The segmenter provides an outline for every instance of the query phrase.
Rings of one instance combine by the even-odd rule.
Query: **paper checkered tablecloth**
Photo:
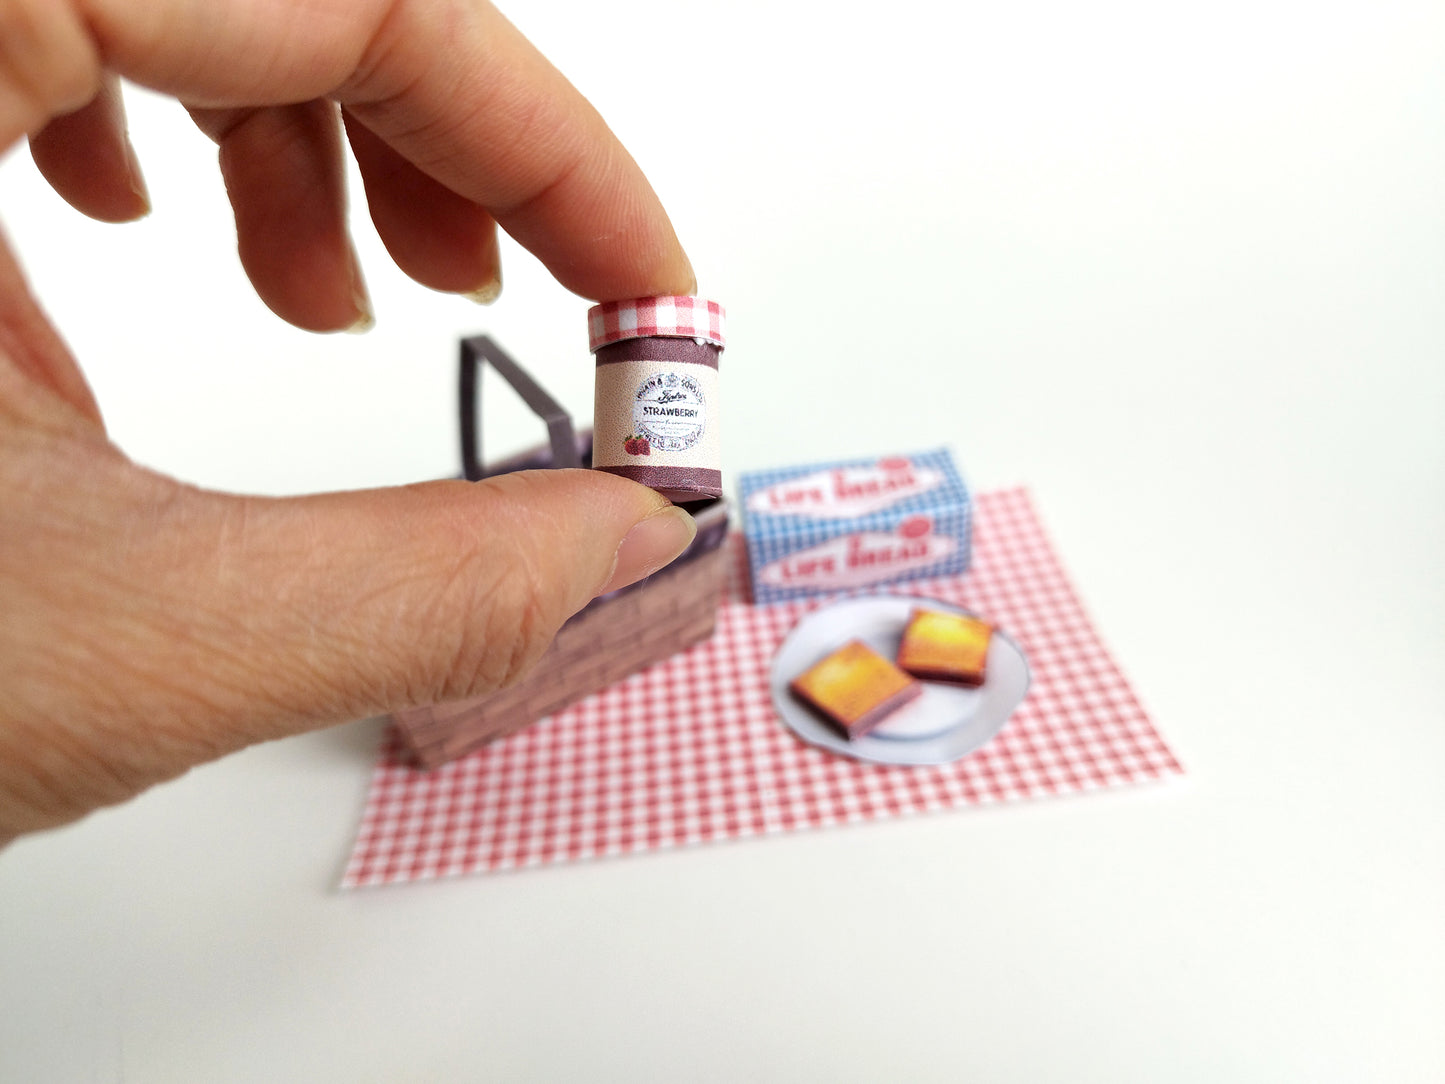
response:
[[[887,592],[943,599],[986,615],[1022,645],[1034,677],[1027,697],[997,738],[955,763],[937,767],[895,767],[860,763],[804,744],[781,724],[769,698],[767,675],[773,653],[799,617],[826,602],[812,601],[756,607],[747,604],[739,546],[712,639],[619,683],[528,729],[429,773],[410,767],[398,735],[389,732],[375,769],[359,833],[341,884],[356,887],[519,868],[1103,788],[1166,777],[1183,772],[1092,628],[1043,531],[1025,489],[978,496],[972,565],[967,575],[888,586]]]

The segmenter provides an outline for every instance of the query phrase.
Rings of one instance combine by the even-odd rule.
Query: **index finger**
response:
[[[0,134],[4,146],[76,104],[76,86],[87,81],[96,90],[106,68],[197,106],[230,107],[291,103],[329,96],[421,170],[488,211],[568,288],[597,300],[695,291],[693,272],[656,195],[636,164],[586,99],[486,0],[168,0],[10,0],[38,24],[55,28],[33,39],[55,53],[44,69],[58,74],[52,79],[0,78]],[[0,46],[0,77],[16,55]],[[36,69],[36,50],[29,49],[26,70]]]

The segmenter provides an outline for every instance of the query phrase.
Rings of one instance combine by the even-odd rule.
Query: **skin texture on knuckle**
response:
[[[558,604],[557,592],[541,575],[536,565],[528,559],[525,549],[519,549],[517,560],[497,590],[481,601],[478,611],[484,631],[480,657],[485,663],[481,676],[484,684],[491,688],[501,688],[513,684],[528,673],[550,645],[557,630],[568,615]],[[465,659],[460,672],[466,674]]]
[[[101,87],[100,58],[82,19],[69,0],[0,0],[0,151],[25,134],[39,130],[51,116],[80,108],[92,99]]]
[[[562,565],[545,559],[537,533],[538,509],[528,501],[526,484],[514,476],[504,476],[472,489],[486,503],[479,514],[474,510],[459,523],[451,575],[436,583],[433,606],[446,616],[434,624],[451,642],[438,645],[436,657],[445,661],[431,702],[468,697],[504,687],[524,677],[546,651],[558,629],[574,610],[573,586]],[[492,544],[476,546],[476,523],[484,522]],[[552,544],[565,547],[563,539]]]
[[[241,743],[335,721],[481,694],[513,681],[540,656],[581,595],[571,565],[542,557],[538,513],[525,487],[501,481],[490,483],[437,482],[370,494],[227,504],[220,497],[214,566],[193,568],[192,582],[213,584],[213,594],[195,601],[209,621],[191,628],[191,636],[207,659],[208,682],[226,677],[234,725],[245,732]],[[235,715],[249,702],[256,710],[250,722]],[[565,536],[571,527],[540,521]]]
[[[29,643],[29,652],[8,662],[5,685],[12,695],[0,733],[0,810],[9,803],[12,815],[18,798],[36,826],[72,820],[91,809],[124,801],[148,788],[180,775],[192,765],[214,759],[240,746],[226,731],[203,724],[216,716],[216,708],[205,696],[208,686],[184,671],[150,666],[151,648],[164,626],[144,616],[120,613],[95,621],[83,632],[42,644]],[[115,593],[113,586],[96,592]]]
[[[96,807],[121,801],[216,754],[215,742],[189,720],[206,715],[194,672],[178,666],[151,665],[172,658],[164,648],[176,631],[156,614],[176,613],[180,599],[159,602],[154,588],[168,559],[145,561],[146,522],[165,519],[180,487],[139,469],[84,430],[69,432],[0,424],[0,490],[7,494],[0,511],[0,686],[7,692],[0,706],[0,835],[69,821]]]
[[[44,621],[45,601],[16,588],[0,566],[0,591],[5,595],[10,616],[19,618],[18,624],[0,618],[0,672],[8,699],[0,719],[0,835],[61,823],[78,816],[88,809],[123,800],[158,779],[132,762],[133,745],[108,739],[101,705],[104,683],[92,677],[106,665],[91,649],[90,635],[40,641],[25,634],[25,625]]]
[[[375,31],[399,0],[238,0],[70,0],[80,8],[107,66],[140,83],[199,107],[263,106],[327,96],[353,72]]]
[[[425,75],[425,65],[414,61],[407,44],[415,37],[419,16],[413,0],[386,0],[373,24],[347,78],[335,93],[339,100],[359,104],[392,100],[405,97]],[[434,12],[441,10],[441,5],[432,4],[422,10]]]
[[[620,176],[631,164],[594,109],[500,12],[488,4],[447,2],[422,4],[399,0],[371,43],[355,74],[336,94],[349,113],[433,177],[484,202],[490,211],[503,217],[525,209],[589,164]],[[484,177],[474,171],[479,156],[489,164]],[[447,42],[453,47],[437,54],[436,42]]]

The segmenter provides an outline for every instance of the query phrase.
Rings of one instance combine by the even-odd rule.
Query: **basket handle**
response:
[[[477,378],[481,364],[489,362],[527,405],[547,425],[552,451],[551,467],[564,468],[579,467],[581,463],[570,416],[532,377],[488,336],[480,335],[461,340],[459,387],[461,453],[464,477],[469,481],[478,481],[485,476],[482,465],[478,416],[480,384]]]

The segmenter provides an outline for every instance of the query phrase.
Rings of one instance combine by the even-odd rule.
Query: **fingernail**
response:
[[[350,264],[352,299],[357,315],[356,321],[345,329],[348,334],[363,334],[371,330],[375,325],[374,311],[356,253],[353,249],[350,254]]]
[[[696,523],[693,517],[681,509],[669,506],[638,522],[627,534],[618,549],[611,574],[604,585],[597,593],[602,594],[621,589],[650,575],[674,560],[690,545],[696,533]]]
[[[464,292],[463,296],[480,305],[492,305],[498,298],[502,290],[502,284],[500,272],[496,271],[490,279],[474,290]]]
[[[355,322],[344,330],[348,334],[360,335],[369,332],[375,325],[375,319],[373,314],[369,311],[364,311],[359,316]]]
[[[129,184],[133,192],[141,202],[142,209],[137,217],[144,217],[152,212],[152,205],[137,154],[127,135],[124,142],[124,148]]]

